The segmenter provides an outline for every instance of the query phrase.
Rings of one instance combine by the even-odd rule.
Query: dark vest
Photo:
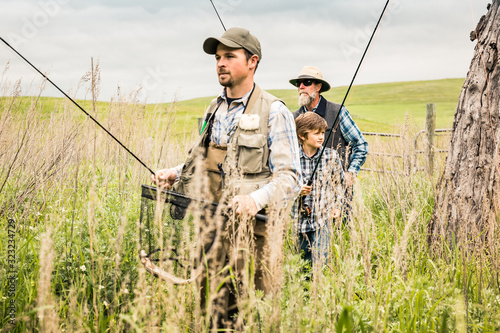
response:
[[[347,170],[350,162],[350,149],[348,149],[348,143],[343,136],[340,129],[340,125],[337,125],[336,131],[332,133],[328,141],[323,142],[325,146],[335,149],[339,154],[345,171]],[[332,126],[337,116],[340,111],[341,105],[339,104],[328,101],[323,97],[320,97],[320,101],[318,106],[316,110],[316,113],[323,117],[327,122],[328,127],[325,133],[325,140],[328,136]],[[293,114],[295,120],[300,114],[308,112],[304,105],[297,110]]]

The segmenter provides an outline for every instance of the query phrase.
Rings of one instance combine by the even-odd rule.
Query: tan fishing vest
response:
[[[243,195],[248,194],[260,188],[269,182],[272,175],[268,163],[269,154],[268,141],[268,123],[271,104],[279,99],[264,91],[256,85],[243,114],[259,116],[259,124],[257,128],[243,129],[238,124],[229,141],[228,146],[220,146],[210,142],[208,125],[203,131],[196,141],[185,162],[181,176],[174,185],[174,190],[190,196],[199,198],[208,193],[213,201],[220,202],[223,193],[229,198],[239,194]],[[207,111],[213,117],[218,107],[217,100],[213,100]],[[199,175],[206,175],[207,182],[204,182],[204,177],[196,177]],[[197,170],[197,166],[201,167],[201,170]]]

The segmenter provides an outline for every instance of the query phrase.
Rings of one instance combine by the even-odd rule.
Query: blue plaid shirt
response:
[[[310,195],[297,197],[292,207],[292,217],[295,222],[296,230],[302,233],[315,231],[322,227],[332,220],[331,215],[336,208],[341,209],[344,192],[344,174],[341,161],[338,152],[327,147],[324,151],[315,174]],[[318,160],[322,147],[311,157],[306,155],[300,145],[300,160],[302,171],[302,176],[305,184],[309,180]],[[302,216],[301,209],[303,205],[311,207],[312,211],[309,216]]]

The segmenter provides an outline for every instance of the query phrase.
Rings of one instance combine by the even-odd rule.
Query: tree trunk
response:
[[[497,63],[500,28],[500,0],[495,0],[488,7],[488,13],[482,17],[475,30],[471,34],[471,41],[478,39],[471,65],[462,89],[454,118],[453,128],[445,170],[437,186],[434,212],[429,225],[430,242],[442,239],[449,241],[454,237],[461,244],[488,246],[496,247],[500,197],[498,146],[500,142],[499,116],[500,86],[500,71]]]

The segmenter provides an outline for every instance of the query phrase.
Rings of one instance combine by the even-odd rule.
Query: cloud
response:
[[[126,92],[142,87],[141,97],[155,102],[214,95],[221,91],[216,79],[213,56],[206,55],[201,47],[205,37],[222,35],[223,30],[209,0],[174,1],[154,0],[144,1],[132,0],[90,1],[62,0],[19,0],[2,2],[0,30],[3,37],[16,44],[20,51],[43,71],[49,71],[52,79],[64,90],[75,89],[80,79],[90,68],[90,58],[99,59],[102,71],[101,99],[108,100],[117,93],[117,87]],[[315,65],[322,69],[326,78],[335,86],[348,85],[385,1],[381,0],[313,0],[309,1],[287,0],[271,1],[213,0],[226,27],[242,26],[247,28],[260,39],[263,49],[263,59],[256,76],[256,81],[264,88],[292,88],[287,81],[306,64]],[[391,0],[391,4],[358,77],[356,83],[369,83],[466,76],[474,45],[467,37],[481,15],[486,13],[487,0],[477,0],[472,4],[475,16],[471,16],[471,3],[448,0]],[[22,76],[27,86],[37,75],[2,45],[0,49],[0,69],[9,59],[12,65],[9,74],[12,81]],[[54,95],[59,93],[46,91]]]

